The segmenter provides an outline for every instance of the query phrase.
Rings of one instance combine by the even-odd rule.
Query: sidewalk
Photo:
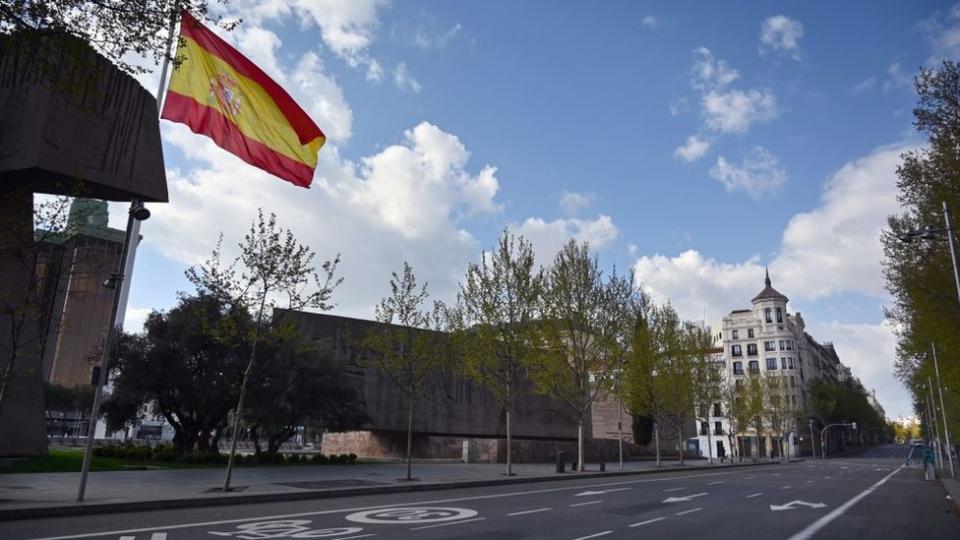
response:
[[[92,472],[88,479],[86,502],[75,503],[80,473],[37,473],[0,475],[0,520],[21,519],[58,515],[71,515],[306,499],[527,483],[539,481],[592,478],[683,470],[698,470],[755,465],[751,463],[708,466],[706,460],[689,460],[681,469],[676,461],[664,461],[664,467],[657,469],[654,461],[632,461],[624,463],[624,473],[619,473],[617,462],[607,464],[607,472],[600,473],[598,464],[588,464],[586,472],[557,474],[554,464],[514,464],[514,477],[503,476],[504,464],[414,463],[413,474],[419,481],[405,482],[406,466],[402,463],[342,465],[259,467],[243,467],[234,469],[231,486],[237,490],[225,494],[219,491],[223,481],[224,468]],[[759,462],[763,465],[778,462]]]

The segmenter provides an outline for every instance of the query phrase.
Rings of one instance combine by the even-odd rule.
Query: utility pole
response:
[[[943,460],[940,445],[940,438],[937,415],[935,404],[932,391],[933,386],[930,377],[928,377],[928,383],[927,387],[928,391],[928,400],[932,413],[932,424],[934,428],[934,433],[935,437],[934,440],[935,456],[938,463],[938,468],[943,468]]]
[[[946,451],[946,457],[950,465],[951,478],[956,478],[953,456],[947,419],[942,390],[935,344],[931,342],[934,363],[936,376],[938,382],[937,387],[939,396],[941,413],[944,427],[944,440]],[[952,239],[951,241],[951,250],[952,248]],[[946,213],[946,206],[944,206],[945,211]]]
[[[814,428],[814,423],[812,418],[809,419],[809,423],[811,446],[811,454],[812,458],[816,459],[816,442]]]

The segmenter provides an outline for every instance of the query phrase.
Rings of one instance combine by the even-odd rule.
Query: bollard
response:
[[[556,457],[556,473],[565,473],[565,452],[558,451]]]
[[[601,462],[600,465],[600,472],[605,472],[605,462]]]
[[[571,463],[571,471],[577,471],[577,461],[575,458]]]

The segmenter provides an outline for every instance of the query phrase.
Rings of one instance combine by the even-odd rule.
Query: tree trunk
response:
[[[708,456],[708,464],[713,464],[713,450],[710,424],[709,417],[708,415],[707,426],[707,434],[708,446],[707,450]]]
[[[657,467],[661,467],[661,461],[660,438],[660,424],[658,420],[654,420],[654,434],[655,442],[656,464]]]
[[[414,399],[411,395],[408,399],[408,411],[407,434],[407,445],[406,454],[407,473],[406,480],[411,481],[412,479],[412,433],[413,421]]]
[[[685,443],[684,438],[683,427],[682,429],[683,422],[679,420],[677,431],[678,436],[679,456],[679,462],[680,466],[684,466]]]
[[[578,421],[578,468],[579,472],[584,472],[583,468],[584,466],[584,455],[583,447],[584,443],[583,438],[583,419],[581,414]]]
[[[506,476],[512,476],[512,460],[511,427],[511,415],[509,405],[506,411]]]

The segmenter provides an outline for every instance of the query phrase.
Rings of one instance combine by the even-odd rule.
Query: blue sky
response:
[[[890,416],[912,413],[909,398],[892,376],[894,337],[882,319],[883,291],[877,238],[887,215],[897,210],[894,172],[899,154],[924,142],[912,131],[912,78],[918,68],[960,53],[960,10],[951,2],[755,2],[683,4],[672,2],[413,2],[277,0],[270,2],[235,0],[221,10],[227,19],[243,14],[244,24],[226,37],[289,90],[328,135],[311,191],[300,189],[253,169],[180,125],[162,122],[171,199],[145,224],[127,315],[128,329],[136,328],[150,309],[167,309],[188,285],[181,272],[208,254],[221,230],[232,246],[260,207],[274,212],[324,259],[342,252],[345,282],[335,295],[338,314],[371,318],[373,304],[388,291],[389,274],[408,259],[438,299],[451,299],[464,268],[507,227],[532,239],[544,264],[570,236],[592,242],[604,266],[631,272],[658,301],[672,301],[684,317],[715,322],[732,309],[743,308],[762,287],[764,266],[818,340],[835,342],[842,360],[876,393]],[[157,72],[141,77],[148,90],[157,88]],[[114,224],[122,220],[122,206],[113,206]]]

